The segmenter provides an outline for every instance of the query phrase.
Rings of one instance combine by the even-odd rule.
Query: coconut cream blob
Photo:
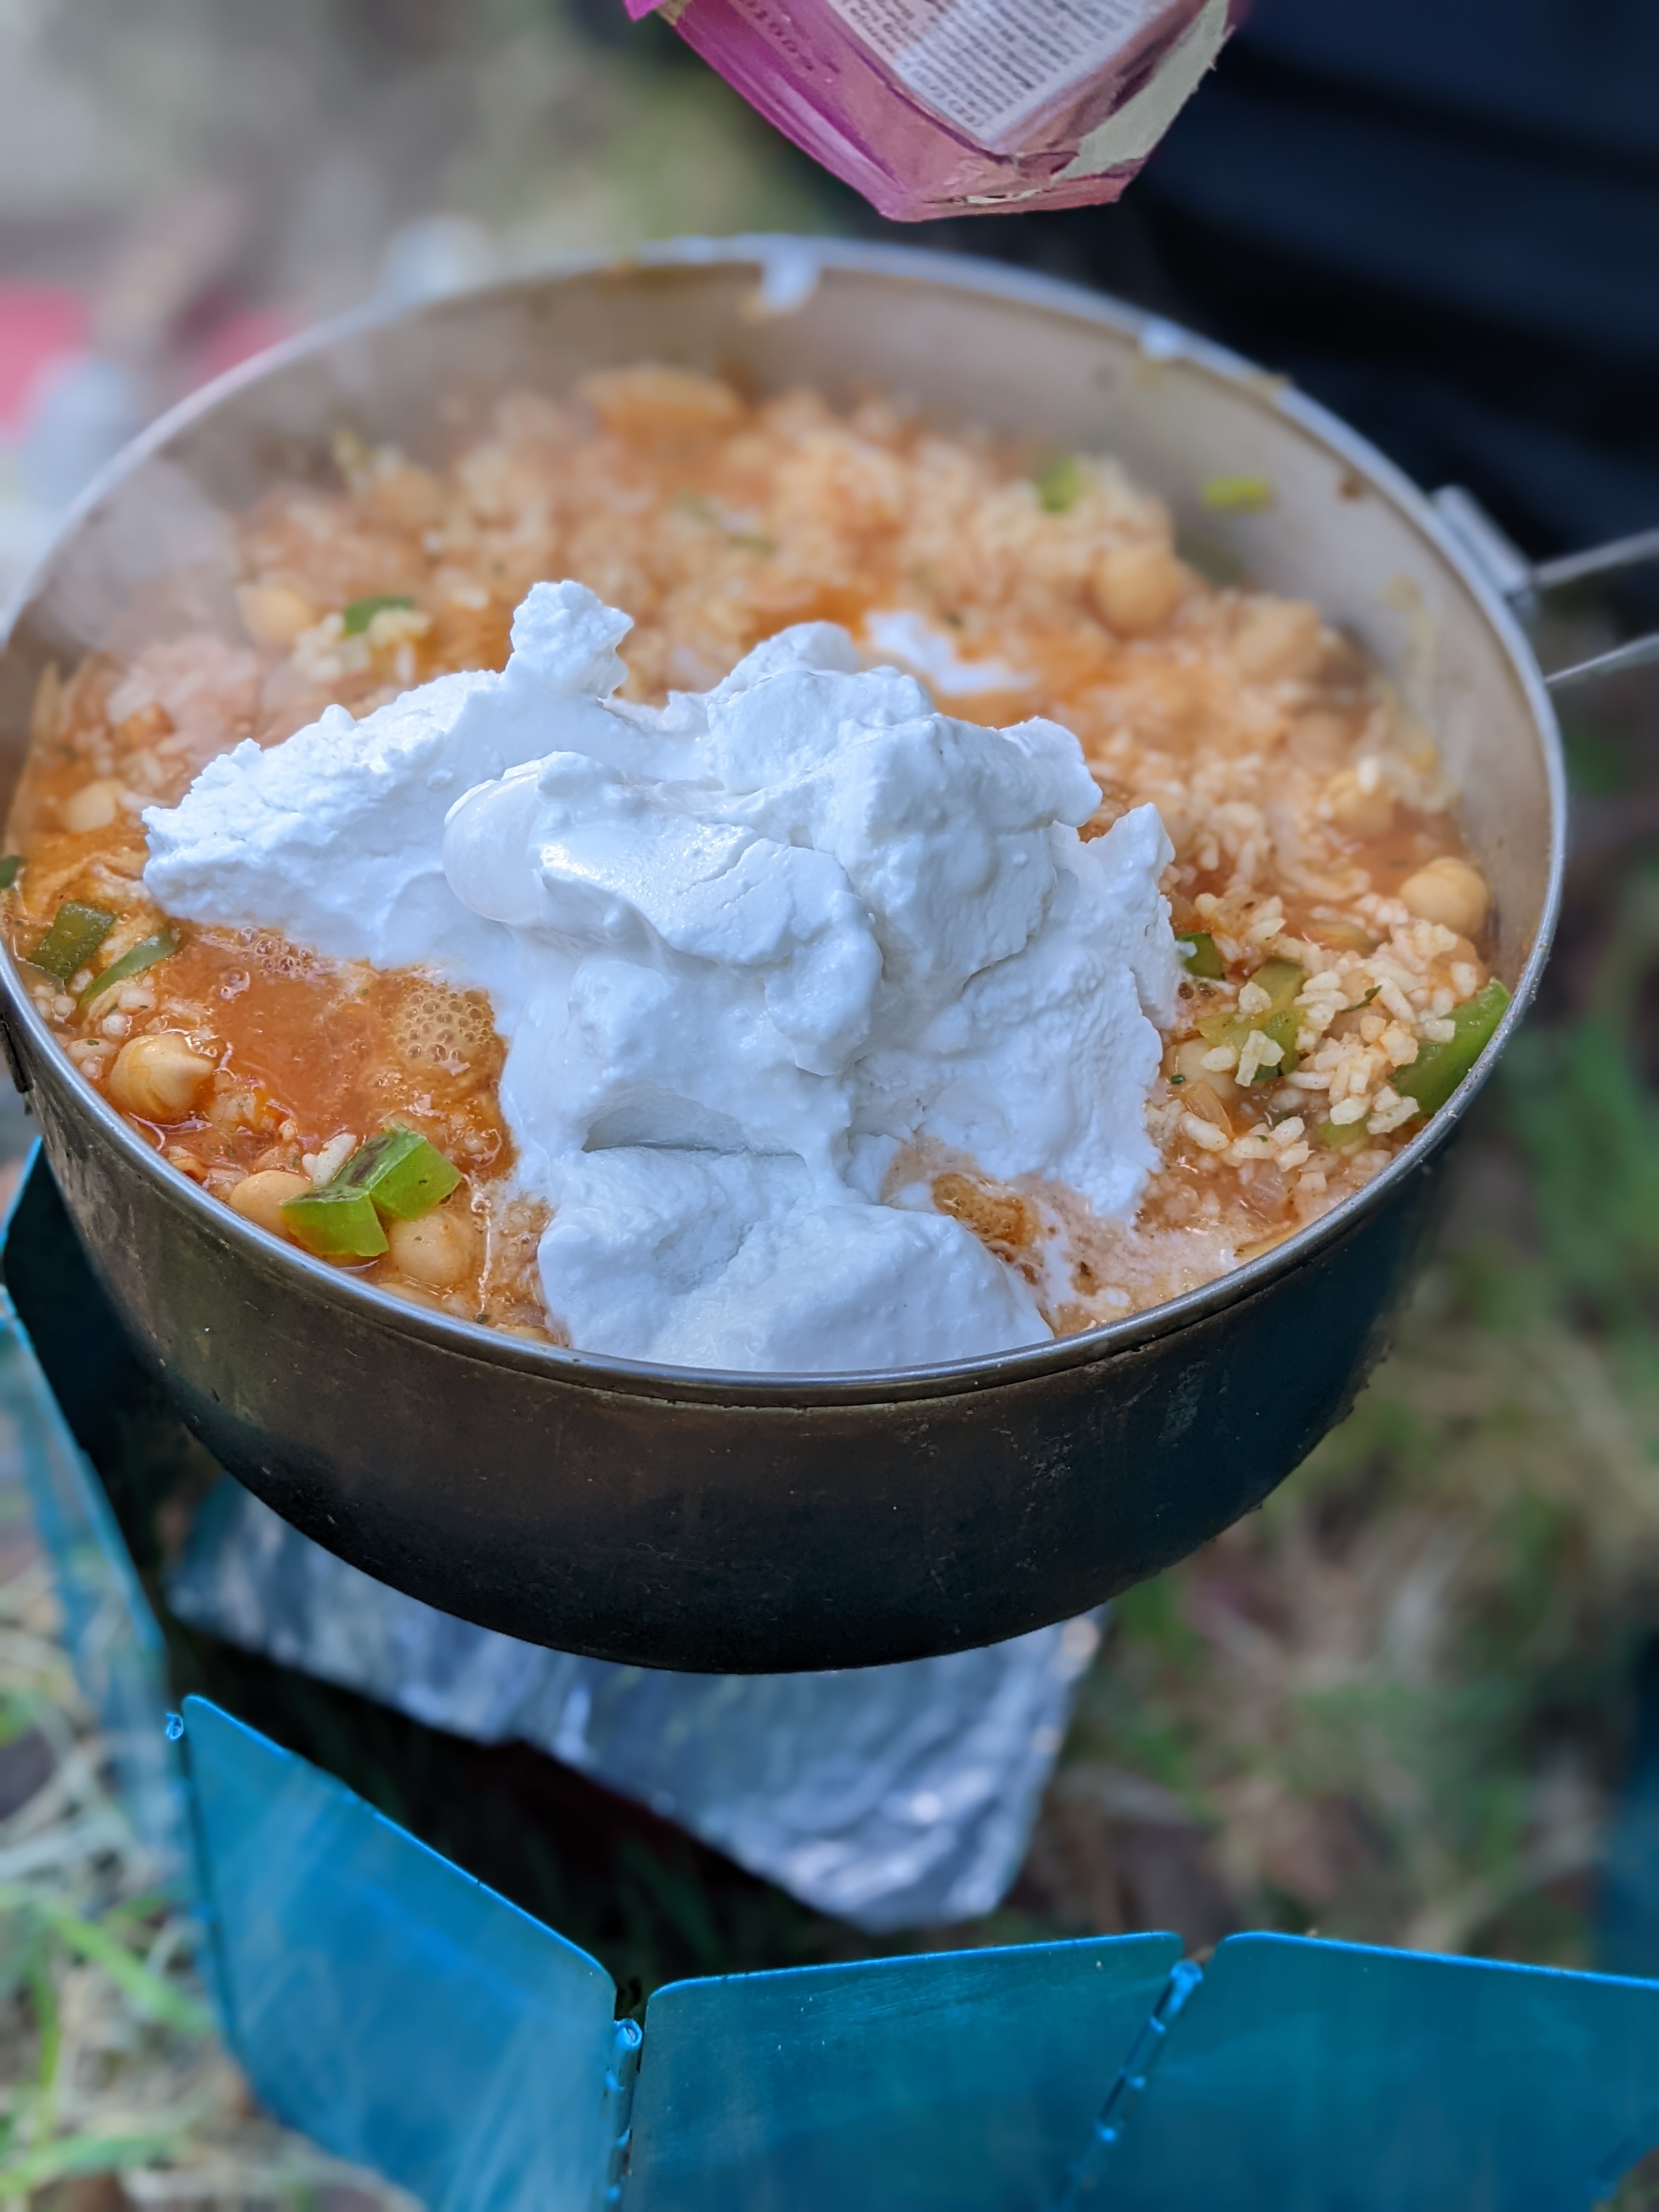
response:
[[[1028,1280],[927,1201],[927,1162],[969,1167],[997,1182],[1066,1186],[1101,1216],[1129,1216],[1156,1158],[1143,1116],[1181,970],[1158,878],[1171,850],[1154,809],[1143,806],[1086,845],[1077,834],[1099,802],[1075,738],[1042,719],[999,732],[941,715],[915,678],[864,667],[844,630],[809,623],[769,640],[712,691],[647,710],[615,700],[629,619],[573,582],[537,585],[517,611],[506,672],[443,677],[356,720],[341,708],[269,750],[248,740],[208,766],[175,810],[149,809],[147,890],[165,911],[207,924],[274,929],[328,956],[423,969],[489,994],[507,1047],[501,1102],[520,1150],[519,1183],[555,1209],[539,1251],[545,1302],[580,1349],[669,1364],[775,1372],[878,1370],[973,1357],[1050,1337]]]

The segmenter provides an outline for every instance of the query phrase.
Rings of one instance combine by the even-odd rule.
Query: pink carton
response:
[[[1225,40],[1239,0],[623,0],[634,18],[657,11],[763,116],[890,219],[919,220],[957,214],[1072,206],[1115,200],[1210,68]]]

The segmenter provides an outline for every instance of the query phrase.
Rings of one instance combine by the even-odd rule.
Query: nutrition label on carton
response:
[[[870,46],[905,88],[982,145],[993,146],[1054,101],[1099,76],[1123,50],[1170,9],[1170,0],[829,0],[839,17]]]

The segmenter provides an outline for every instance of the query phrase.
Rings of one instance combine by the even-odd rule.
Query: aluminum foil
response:
[[[319,1548],[227,1477],[209,1498],[167,1589],[170,1605],[183,1621],[276,1661],[380,1700],[431,1726],[484,1742],[522,1740],[649,1808],[814,1907],[876,1933],[982,1916],[1000,1903],[1020,1864],[1037,1806],[1063,1738],[1079,1681],[1099,1644],[1098,1620],[1087,1616],[975,1651],[872,1668],[774,1676],[682,1675],[561,1654],[467,1624],[388,1589]]]

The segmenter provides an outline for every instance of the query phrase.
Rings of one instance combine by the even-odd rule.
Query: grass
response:
[[[230,2202],[264,2212],[408,2212],[408,2200],[261,2117],[218,2040],[193,1960],[197,1931],[191,1916],[157,1887],[155,1869],[111,1794],[94,1717],[76,1691],[58,1635],[58,1607],[41,1560],[16,1540],[15,1516],[0,1517],[8,1556],[0,1579],[0,1867],[27,1863],[28,1870],[0,1881],[0,2205],[54,2212],[95,2204],[107,2212],[131,2200],[110,2183],[88,2195],[94,2177],[125,2174],[145,2202],[173,2175],[179,2195],[208,2209]],[[16,1500],[15,1466],[0,1486],[0,1505]]]
[[[1659,1109],[1638,1061],[1641,992],[1659,961],[1659,872],[1641,871],[1626,884],[1586,1004],[1573,1017],[1522,1032],[1462,1149],[1446,1236],[1387,1360],[1346,1421],[1265,1507],[1192,1559],[1123,1600],[1067,1748],[1073,1766],[1153,1776],[1201,1834],[1239,1924],[1311,1929],[1358,1939],[1577,1966],[1594,1959],[1596,1858],[1626,1736],[1626,1688],[1636,1655],[1659,1622],[1659,1376],[1651,1324],[1659,1292]],[[1050,1882],[1048,1909],[1074,1919],[1077,1900]],[[1105,1817],[1097,1848],[1108,1857],[1122,1838]]]

